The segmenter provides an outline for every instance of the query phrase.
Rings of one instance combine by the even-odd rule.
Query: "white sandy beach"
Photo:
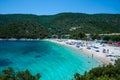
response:
[[[79,48],[75,46],[77,45],[71,45],[66,43],[69,42],[69,43],[72,42],[82,42],[79,40],[74,40],[68,39],[70,40],[66,39],[68,40],[64,39],[63,40],[59,39],[47,39],[45,40],[49,41],[62,45],[72,48],[76,50],[78,50],[83,53],[91,57],[92,57],[97,60],[97,61],[102,63],[103,64],[111,64],[109,63],[113,64],[114,64],[114,63],[117,58],[117,57],[114,56],[119,56],[120,58],[120,47],[109,46],[109,45],[104,44],[104,46],[99,43],[91,42],[81,41],[84,42],[84,45],[79,47]],[[96,49],[91,47],[91,49],[87,49],[88,45],[93,45],[99,47],[99,49]],[[103,49],[107,50],[105,51],[107,52],[103,53]],[[111,56],[106,56],[108,55],[113,55]]]

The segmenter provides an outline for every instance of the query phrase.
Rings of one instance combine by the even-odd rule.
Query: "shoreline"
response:
[[[116,58],[118,57],[115,58],[116,55],[119,56],[120,59],[120,47],[116,47],[112,46],[110,49],[110,46],[106,45],[108,46],[104,47],[98,46],[102,49],[101,50],[105,48],[106,48],[112,51],[111,53],[114,53],[114,58],[112,57],[105,57],[109,54],[105,54],[104,52],[104,55],[102,51],[98,52],[97,52],[93,49],[87,49],[88,43],[88,42],[80,40],[68,39],[43,39],[37,38],[37,39],[23,38],[18,39],[14,38],[4,39],[0,38],[0,41],[5,41],[3,40],[8,41],[42,41],[40,40],[44,41],[48,41],[61,45],[71,48],[78,51],[79,52],[80,52],[90,57],[92,57],[96,60],[101,64],[107,65],[110,64],[114,64],[115,60],[118,60]],[[65,43],[70,41],[77,42],[82,41],[80,42],[84,42],[85,45],[83,47],[79,48],[76,47],[76,45],[72,45]],[[91,41],[93,42],[89,42],[93,44],[96,42]],[[119,50],[117,52],[113,52],[116,50]],[[111,55],[110,53],[109,55]],[[61,41],[62,40],[64,41]]]
[[[103,55],[99,55],[101,54],[99,52],[95,52],[91,50],[87,49],[87,47],[86,46],[81,48],[78,48],[75,46],[67,44],[64,42],[60,42],[53,39],[45,39],[43,40],[48,41],[61,45],[66,46],[73,49],[78,51],[90,57],[92,57],[103,65],[103,64],[106,65],[110,64],[114,64],[114,62],[110,60],[110,59]]]

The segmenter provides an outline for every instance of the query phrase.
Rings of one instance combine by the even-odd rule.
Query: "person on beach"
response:
[[[107,53],[109,53],[109,49],[107,49]]]
[[[103,53],[106,53],[106,49],[103,49]]]

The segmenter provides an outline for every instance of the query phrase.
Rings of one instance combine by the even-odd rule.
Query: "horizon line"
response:
[[[7,15],[11,14],[9,15],[16,14],[24,14],[33,15],[44,16],[51,15],[55,15],[63,13],[67,14],[67,13],[80,14],[86,14],[90,15],[101,14],[120,14],[120,13],[89,13],[77,12],[58,12],[60,13],[48,14],[41,14],[29,13],[0,13],[0,15]]]

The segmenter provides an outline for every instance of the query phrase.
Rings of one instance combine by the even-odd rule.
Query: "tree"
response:
[[[120,59],[119,59],[115,61],[115,66],[120,67]]]
[[[31,74],[29,70],[22,71],[14,72],[13,68],[9,67],[9,68],[2,71],[3,72],[0,76],[0,80],[39,80],[41,76],[38,72],[34,77],[32,74]]]
[[[97,39],[101,39],[101,36],[97,35],[99,34],[92,33],[91,35],[90,33],[90,37],[94,40]]]
[[[74,80],[80,80],[80,74],[79,73],[75,73],[74,76]]]
[[[75,31],[71,34],[71,38],[76,39],[86,39],[86,36],[84,32],[76,31]]]
[[[102,39],[105,40],[109,41],[110,40],[110,36],[103,36]]]
[[[114,65],[110,64],[105,66],[106,65],[102,66],[101,66],[94,68],[88,72],[83,75],[81,75],[78,73],[77,72],[74,76],[74,80],[120,80],[120,59],[116,60]]]

